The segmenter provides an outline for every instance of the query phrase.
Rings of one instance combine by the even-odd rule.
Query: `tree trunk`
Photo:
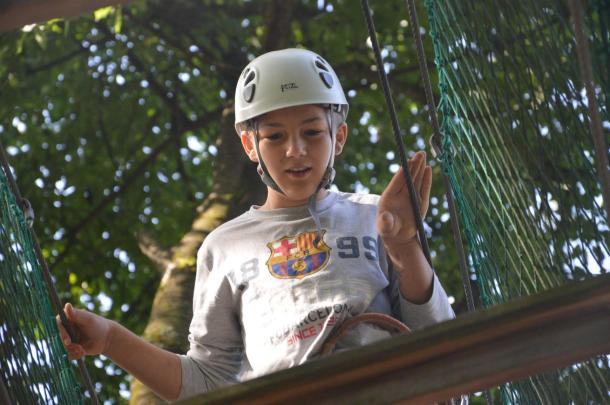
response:
[[[227,160],[218,166],[215,175],[215,191],[208,196],[198,210],[198,214],[192,224],[191,228],[174,248],[171,260],[167,265],[153,301],[150,318],[143,335],[145,339],[164,349],[183,354],[188,350],[188,329],[192,316],[192,307],[193,289],[196,270],[196,253],[205,238],[213,229],[235,216],[238,208],[245,201],[252,201],[258,196],[259,202],[262,188],[251,176],[247,176],[246,172],[252,171],[249,162],[235,154],[241,150],[241,145],[232,127],[232,113],[223,115],[223,120],[231,125],[223,125],[223,132],[218,143],[219,151],[218,159]],[[147,404],[164,403],[156,395],[140,382],[134,379],[131,388],[131,404]],[[239,194],[230,190],[241,190]]]
[[[260,180],[253,164],[246,158],[233,126],[233,109],[228,109],[223,113],[222,132],[217,145],[219,152],[215,162],[214,192],[209,195],[199,209],[191,228],[174,248],[171,261],[166,267],[161,282],[154,298],[149,321],[142,337],[160,347],[178,353],[185,353],[188,348],[188,330],[192,315],[192,300],[196,266],[196,253],[205,238],[216,227],[239,214],[253,203],[262,203],[266,194],[266,189]],[[290,37],[291,14],[295,6],[295,1],[276,1],[265,3],[264,11],[266,35],[265,44],[266,51],[286,47]],[[165,403],[139,381],[134,379],[131,386],[131,404],[159,404]]]

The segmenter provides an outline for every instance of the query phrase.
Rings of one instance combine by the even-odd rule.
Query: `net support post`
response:
[[[574,28],[574,32],[579,65],[581,75],[584,86],[586,90],[589,114],[589,125],[593,140],[598,174],[601,183],[604,202],[608,223],[610,223],[610,176],[607,145],[605,143],[601,118],[599,112],[599,105],[595,94],[595,90],[589,45],[584,25],[583,8],[586,4],[586,0],[568,0],[571,17]]]

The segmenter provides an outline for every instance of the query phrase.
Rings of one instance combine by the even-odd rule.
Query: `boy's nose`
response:
[[[287,147],[286,155],[289,157],[293,157],[302,156],[306,154],[306,142],[298,136],[293,136],[295,137],[290,137]]]

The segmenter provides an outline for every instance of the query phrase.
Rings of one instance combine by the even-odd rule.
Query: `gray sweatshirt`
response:
[[[316,225],[306,206],[263,211],[256,207],[219,227],[207,236],[198,253],[192,319],[189,336],[190,348],[186,356],[182,356],[182,385],[179,399],[304,363],[318,356],[325,340],[346,319],[367,312],[385,313],[399,318],[413,330],[454,317],[445,292],[435,275],[432,298],[426,304],[417,305],[409,302],[400,295],[397,281],[391,270],[380,238],[376,230],[376,218],[379,196],[332,192],[318,203],[317,211],[321,223],[322,243],[314,244],[317,233]],[[373,327],[363,325],[351,331],[342,344],[343,348],[366,344],[388,335]]]

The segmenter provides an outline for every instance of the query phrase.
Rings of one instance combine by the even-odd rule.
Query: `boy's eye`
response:
[[[262,136],[262,139],[272,141],[277,140],[281,138],[281,133],[273,133],[269,134],[266,134]]]
[[[323,130],[314,129],[310,129],[305,131],[305,134],[309,136],[314,136],[320,134],[324,132]]]

